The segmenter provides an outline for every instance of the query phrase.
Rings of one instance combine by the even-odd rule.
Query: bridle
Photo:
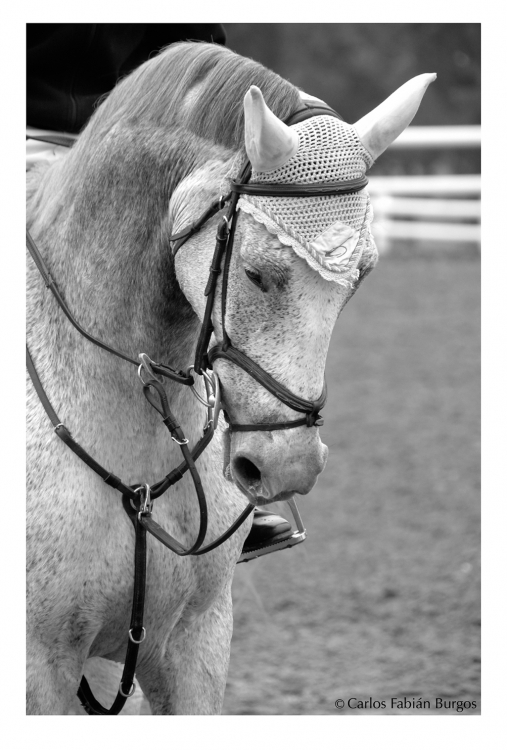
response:
[[[165,477],[152,486],[145,484],[130,486],[98,463],[84,448],[75,441],[67,427],[62,423],[48,399],[27,347],[27,368],[39,398],[59,438],[108,485],[121,492],[123,507],[135,527],[135,575],[132,613],[125,665],[118,694],[111,708],[106,710],[94,697],[84,676],[78,694],[87,712],[93,714],[117,714],[133,692],[137,652],[146,632],[143,626],[144,596],[146,569],[146,530],[179,556],[202,555],[216,548],[232,536],[255,508],[251,502],[229,528],[213,542],[203,547],[207,529],[207,504],[195,462],[212,439],[220,411],[219,381],[215,374],[207,375],[216,359],[225,359],[242,369],[280,401],[294,410],[304,414],[303,418],[285,422],[250,424],[233,424],[224,412],[231,431],[270,431],[323,425],[320,411],[326,402],[326,385],[317,401],[307,400],[293,393],[240,350],[233,345],[225,327],[229,270],[238,215],[237,206],[239,194],[270,196],[292,196],[301,197],[355,193],[364,188],[368,182],[366,177],[336,183],[316,184],[286,184],[272,183],[250,184],[251,166],[248,160],[242,168],[238,181],[232,181],[231,193],[213,204],[193,223],[170,238],[173,245],[173,255],[214,216],[228,206],[218,225],[215,249],[205,290],[206,308],[196,347],[194,365],[186,371],[177,371],[167,365],[155,362],[147,354],[139,354],[139,361],[94,337],[77,322],[59,291],[34,241],[27,230],[27,247],[46,285],[71,323],[85,338],[114,355],[137,366],[145,397],[161,416],[173,439],[181,449],[183,462]],[[192,477],[198,500],[200,515],[200,525],[196,541],[187,549],[153,520],[152,502],[183,477],[187,469]],[[191,387],[207,409],[207,417],[201,438],[191,450],[180,426],[171,411],[163,384],[163,377]],[[223,273],[221,305],[222,341],[208,350],[213,328],[212,317],[218,278]],[[318,115],[329,115],[342,119],[333,109],[308,104],[285,121],[288,126]],[[193,388],[195,381],[191,371],[203,376],[207,397],[203,400]],[[62,140],[40,136],[29,137],[63,146]]]
[[[253,360],[233,345],[225,327],[228,281],[234,239],[238,215],[237,202],[241,194],[260,196],[293,197],[331,196],[349,194],[361,191],[368,183],[366,176],[336,183],[303,184],[263,183],[250,185],[251,165],[247,159],[241,171],[238,181],[232,181],[231,192],[207,209],[197,221],[171,237],[174,257],[185,242],[202,228],[212,216],[219,212],[228,202],[228,209],[218,225],[215,250],[205,293],[207,300],[205,312],[196,348],[194,371],[199,374],[211,368],[217,359],[225,359],[242,369],[280,401],[294,410],[305,414],[304,418],[285,422],[250,424],[246,425],[231,423],[224,409],[224,415],[231,431],[270,431],[295,428],[305,425],[309,427],[323,425],[323,418],[319,413],[326,401],[327,391],[325,383],[321,394],[316,401],[307,400],[293,393],[285,386],[276,380]],[[208,351],[210,339],[213,332],[212,316],[218,278],[221,272],[223,276],[221,306],[222,341]],[[342,120],[339,114],[329,108],[311,105],[295,113],[284,122],[289,126],[318,115],[330,115]]]

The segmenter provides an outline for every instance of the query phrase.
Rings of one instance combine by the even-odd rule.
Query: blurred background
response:
[[[480,80],[481,24],[422,24],[410,23],[388,24],[296,24],[224,24],[229,48],[244,56],[255,59],[310,94],[322,99],[338,111],[347,122],[354,123],[413,76],[428,72],[437,72],[438,78],[429,88],[412,125],[480,125],[481,109]],[[454,150],[444,153],[440,150],[414,154],[409,163],[395,151],[387,152],[373,169],[372,174],[438,174],[449,172],[468,173],[479,171],[480,157],[476,150]]]
[[[435,701],[476,701],[477,709],[464,709],[464,714],[480,711],[479,494],[480,298],[480,24],[225,24],[229,48],[258,60],[307,92],[331,104],[348,122],[355,122],[411,77],[435,70],[439,78],[429,88],[411,128],[372,168],[370,185],[381,261],[341,315],[332,338],[326,371],[329,394],[321,436],[330,449],[327,467],[311,494],[297,501],[309,534],[303,545],[238,566],[234,584],[235,625],[224,714],[456,713],[456,707],[434,709]],[[386,710],[335,709],[335,699],[386,700]],[[390,709],[391,697],[431,700],[431,710]]]

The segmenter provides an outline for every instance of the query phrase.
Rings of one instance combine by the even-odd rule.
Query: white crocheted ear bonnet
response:
[[[237,206],[260,222],[284,244],[289,246],[325,279],[350,287],[359,276],[357,266],[363,253],[368,248],[373,254],[377,252],[371,232],[372,212],[368,192],[364,189],[355,193],[333,196],[287,197],[241,195]],[[362,177],[373,162],[352,126],[334,117],[325,115],[313,117],[292,126],[299,136],[299,149],[283,166],[269,172],[252,172],[249,183],[323,183],[338,182]]]

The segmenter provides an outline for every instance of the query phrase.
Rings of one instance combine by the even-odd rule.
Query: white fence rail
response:
[[[480,175],[430,175],[426,176],[382,176],[370,178],[368,189],[370,193],[375,214],[374,233],[380,252],[388,251],[393,240],[409,240],[445,243],[474,243],[480,250]],[[480,148],[480,126],[459,126],[455,127],[410,127],[392,144],[391,148],[406,149],[419,148]]]
[[[429,148],[427,149],[440,148],[480,148],[481,142],[481,128],[478,124],[473,126],[412,126],[406,129],[393,143],[390,147],[392,149]]]

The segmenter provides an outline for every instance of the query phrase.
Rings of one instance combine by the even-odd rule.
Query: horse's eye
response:
[[[263,291],[266,291],[264,287],[263,287],[261,274],[258,271],[246,268],[245,272],[249,280]]]

